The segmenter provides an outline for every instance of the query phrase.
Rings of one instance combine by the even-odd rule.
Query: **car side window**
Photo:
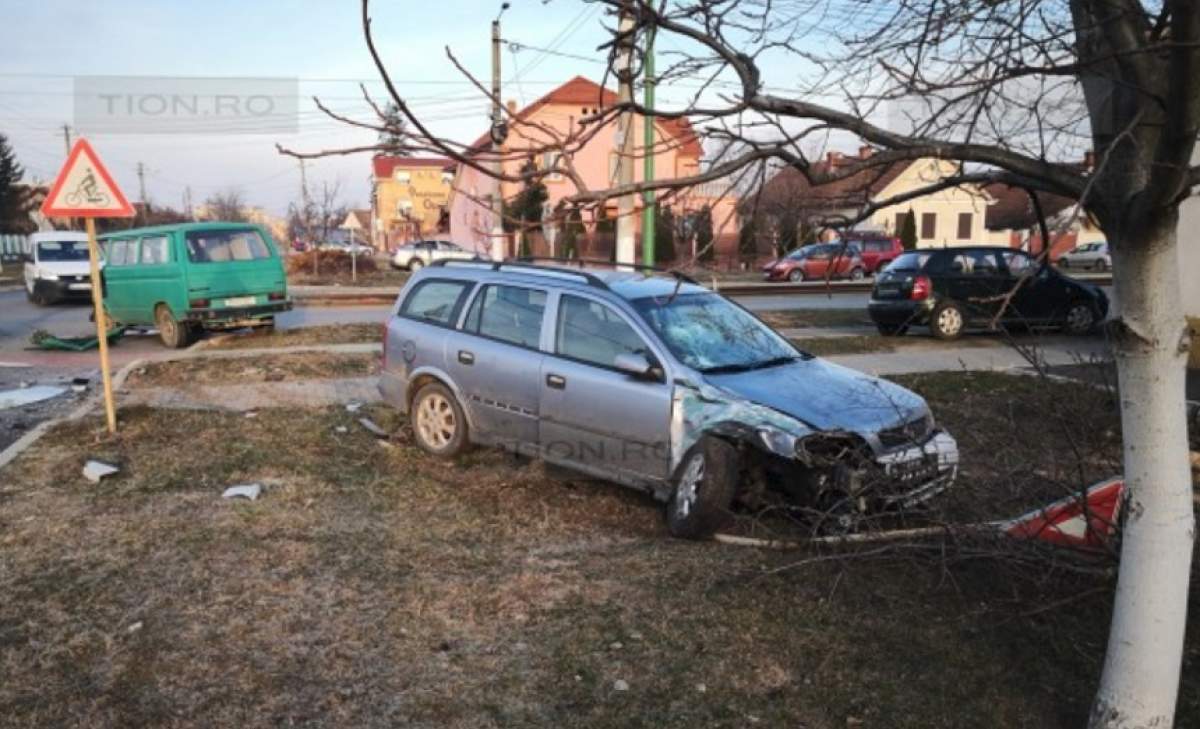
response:
[[[999,271],[994,254],[990,251],[964,251],[954,253],[946,265],[945,272],[955,275],[980,276],[995,276]]]
[[[547,296],[545,291],[504,285],[487,285],[475,298],[468,313],[465,328],[473,333],[530,348],[538,348]]]
[[[141,249],[140,262],[144,264],[160,264],[167,263],[169,259],[168,237],[164,236],[155,236],[141,239]]]
[[[1022,276],[1027,274],[1035,265],[1034,261],[1025,253],[1017,251],[1011,252],[1004,252],[1002,256],[1009,273],[1015,276]]]
[[[611,308],[601,303],[580,297],[565,294],[560,298],[555,347],[556,353],[566,357],[605,367],[613,367],[617,355],[624,353],[648,353],[646,346],[635,330]]]
[[[464,281],[431,280],[420,283],[404,301],[400,312],[402,316],[445,326],[452,326],[464,298],[472,283]]]

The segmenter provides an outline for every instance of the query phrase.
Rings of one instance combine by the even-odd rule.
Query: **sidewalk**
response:
[[[1000,371],[1027,368],[1031,366],[1028,360],[1010,346],[998,342],[997,346],[956,347],[951,349],[940,349],[921,347],[903,348],[894,352],[829,356],[824,359],[869,374],[879,376],[944,371],[979,370]],[[1067,342],[1046,342],[1039,345],[1038,354],[1045,363],[1052,366],[1078,364],[1095,359],[1109,359],[1109,351],[1105,341],[1092,339],[1080,339]]]

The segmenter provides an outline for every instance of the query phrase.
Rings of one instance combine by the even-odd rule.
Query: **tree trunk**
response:
[[[1123,455],[1128,499],[1121,553],[1121,562],[1104,670],[1089,722],[1092,729],[1168,728],[1173,722],[1180,676],[1194,530],[1185,397],[1186,323],[1182,314],[1176,244],[1177,211],[1163,215],[1157,225],[1113,246],[1114,285],[1121,309],[1114,327],[1123,438]]]

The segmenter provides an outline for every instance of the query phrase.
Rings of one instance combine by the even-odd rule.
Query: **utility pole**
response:
[[[503,173],[501,155],[504,141],[507,135],[507,129],[502,117],[501,86],[501,42],[500,19],[504,11],[509,8],[509,2],[502,2],[500,11],[492,22],[491,32],[492,54],[492,89],[491,149],[493,156],[492,169],[494,176],[494,184],[491,205],[493,220],[491,235],[491,256],[493,260],[501,260],[506,257],[507,246],[503,228],[503,186],[500,178]]]
[[[311,246],[313,261],[313,277],[319,276],[319,253],[312,239],[310,223],[310,207],[309,196],[306,179],[306,162],[302,157],[299,161],[301,184],[301,205],[300,218],[303,225],[307,245]]]
[[[656,207],[656,197],[654,191],[646,190],[643,195],[642,238],[643,264],[650,266],[655,265]],[[653,110],[655,103],[655,81],[654,45],[656,29],[652,26],[647,29],[645,42],[644,67],[644,97],[643,106],[648,110]],[[643,173],[644,181],[648,183],[655,179],[655,156],[654,151],[656,146],[654,116],[643,114],[643,142],[644,166]]]
[[[190,186],[186,186],[184,192],[183,201],[185,216],[191,220],[195,220],[193,212],[192,201],[192,192]]]
[[[622,5],[618,27],[619,43],[617,76],[619,84],[618,91],[618,102],[624,105],[633,101],[633,76],[632,67],[634,18],[627,1]],[[623,194],[618,201],[618,214],[616,224],[616,263],[635,264],[634,210],[636,197],[632,194]],[[631,185],[634,181],[634,114],[627,109],[619,116],[617,131],[618,152],[617,167],[617,186]]]
[[[71,149],[71,142],[70,127],[65,122],[62,126],[63,133],[66,153],[68,157]]]
[[[140,161],[137,165],[137,174],[139,182],[139,199],[144,209],[146,203],[146,194],[144,176],[144,165]]]

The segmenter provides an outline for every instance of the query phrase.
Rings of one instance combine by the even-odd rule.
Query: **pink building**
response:
[[[509,102],[509,133],[504,148],[506,174],[516,175],[528,161],[543,169],[556,166],[558,152],[546,152],[535,157],[519,154],[524,149],[532,150],[559,142],[581,132],[590,136],[570,155],[568,161],[589,189],[603,189],[615,185],[618,155],[617,142],[617,125],[615,120],[598,129],[581,127],[581,121],[616,103],[616,94],[583,77],[576,77],[522,109],[516,109],[515,102]],[[486,175],[466,165],[459,165],[452,185],[449,208],[451,238],[460,244],[483,252],[490,250],[493,216],[488,206],[488,196],[496,183]],[[702,149],[699,139],[687,119],[655,121],[655,174],[658,179],[695,174],[700,168]],[[555,210],[559,202],[576,191],[574,183],[565,175],[554,175],[545,179],[548,196],[547,210]],[[636,142],[635,179],[642,180],[643,136],[643,119],[636,116],[633,131]],[[704,204],[698,190],[674,202],[677,210],[698,208]],[[505,183],[502,187],[503,198],[510,199],[521,189],[518,183]],[[488,139],[485,134],[470,148],[480,152],[487,149]],[[611,199],[606,207],[610,218],[616,218],[617,202]],[[636,221],[640,236],[640,198]],[[732,203],[724,202],[722,211],[732,209]],[[547,229],[547,237],[554,237],[555,231]],[[590,216],[585,216],[585,223],[591,228]],[[714,214],[714,227],[720,224]],[[514,252],[510,241],[507,251]]]

